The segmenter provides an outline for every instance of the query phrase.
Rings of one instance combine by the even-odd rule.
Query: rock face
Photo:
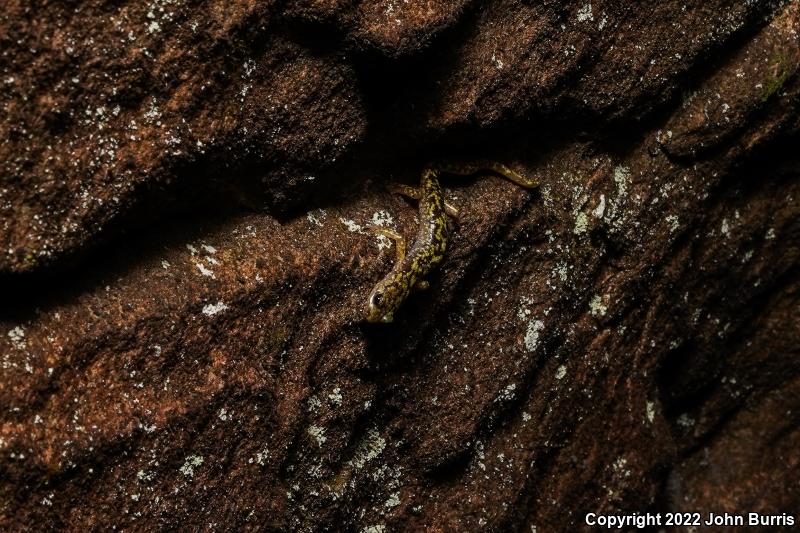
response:
[[[698,2],[387,0],[39,2],[8,1],[0,17],[0,530],[139,530],[572,531],[586,528],[585,513],[669,512],[791,513],[800,507],[800,190],[800,1]],[[363,324],[365,296],[391,266],[395,251],[367,227],[383,224],[411,237],[417,222],[414,206],[386,191],[390,182],[413,183],[427,160],[497,159],[542,183],[530,192],[491,175],[446,179],[449,198],[462,211],[445,261],[427,291],[411,296],[390,326]]]

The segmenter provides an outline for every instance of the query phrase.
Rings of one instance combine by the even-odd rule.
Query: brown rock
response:
[[[0,530],[149,530],[586,531],[586,513],[759,512],[783,516],[798,509],[800,381],[800,163],[795,149],[800,131],[799,2],[683,3],[407,1],[193,2],[46,4],[11,3],[0,17],[0,246]],[[496,158],[541,181],[539,191],[527,191],[496,177],[447,178],[448,197],[462,211],[446,258],[427,291],[411,296],[390,326],[363,324],[365,296],[393,262],[394,250],[367,228],[380,222],[412,236],[417,224],[414,206],[386,191],[387,181],[413,182],[429,157]]]

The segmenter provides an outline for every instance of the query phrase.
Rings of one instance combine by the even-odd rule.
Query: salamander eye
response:
[[[384,296],[382,291],[375,291],[371,296],[370,301],[370,305],[376,307],[380,307],[381,304]]]

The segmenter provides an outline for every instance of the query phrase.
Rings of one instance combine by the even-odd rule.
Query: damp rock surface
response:
[[[578,2],[379,0],[77,2],[37,4],[11,0],[0,15],[0,525],[2,531],[187,529],[275,531],[571,531],[585,529],[586,513],[755,512],[780,516],[800,505],[800,157],[800,1]],[[488,173],[443,179],[449,201],[461,210],[444,263],[430,277],[430,289],[413,294],[388,326],[363,323],[367,294],[394,262],[393,243],[370,229],[382,225],[412,238],[419,222],[414,204],[389,192],[388,183],[415,183],[423,165],[436,160],[498,160],[541,183],[530,191]]]

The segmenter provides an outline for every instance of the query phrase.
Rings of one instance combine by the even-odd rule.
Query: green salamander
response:
[[[396,262],[392,270],[375,286],[368,299],[366,320],[373,323],[380,322],[388,323],[393,320],[393,316],[408,296],[412,290],[421,290],[428,287],[428,282],[423,279],[430,272],[443,260],[448,242],[447,215],[457,216],[457,210],[445,202],[439,179],[441,173],[468,175],[483,170],[492,171],[526,188],[538,187],[538,182],[526,178],[502,164],[494,163],[478,163],[467,165],[442,165],[422,170],[420,188],[404,186],[395,187],[395,192],[419,200],[419,214],[420,224],[414,244],[406,254],[406,242],[401,235],[385,228],[373,228],[377,232],[394,240],[396,248]]]

